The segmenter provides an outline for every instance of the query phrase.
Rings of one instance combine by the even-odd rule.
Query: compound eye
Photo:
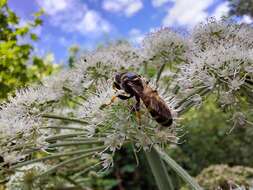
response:
[[[127,73],[126,74],[127,78],[131,80],[132,80],[138,77],[139,76],[134,73],[129,72]]]

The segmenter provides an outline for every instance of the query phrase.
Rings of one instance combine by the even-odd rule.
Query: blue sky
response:
[[[42,18],[44,22],[42,27],[35,30],[41,40],[35,43],[36,53],[43,55],[49,52],[53,52],[58,61],[66,59],[68,52],[68,47],[74,44],[78,44],[83,49],[92,49],[103,42],[119,39],[126,39],[130,41],[135,45],[140,43],[144,35],[153,30],[160,27],[170,27],[178,30],[189,31],[198,23],[211,16],[215,17],[219,19],[222,15],[226,15],[229,9],[227,1],[219,0],[9,0],[10,7],[22,18],[21,21],[24,22],[32,18],[32,14],[42,8],[43,8],[46,14]],[[242,19],[246,22],[252,21],[247,17]]]

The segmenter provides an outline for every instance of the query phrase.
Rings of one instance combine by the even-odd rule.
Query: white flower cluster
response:
[[[40,116],[47,110],[52,110],[52,105],[47,103],[59,101],[66,94],[69,96],[75,96],[80,95],[94,82],[87,75],[88,68],[96,66],[96,63],[103,62],[108,66],[109,71],[114,64],[118,69],[120,66],[127,67],[129,63],[128,59],[130,60],[139,59],[134,49],[124,43],[122,43],[115,46],[112,45],[107,48],[101,48],[94,53],[90,54],[86,60],[82,59],[83,64],[76,65],[72,68],[67,70],[63,70],[55,75],[48,77],[43,80],[41,85],[30,87],[17,91],[14,97],[10,97],[7,102],[1,105],[0,114],[0,136],[4,139],[15,139],[14,143],[22,144],[30,138],[32,133],[36,134],[40,133],[39,129],[43,124],[42,120]],[[86,113],[98,110],[98,108],[90,107],[93,106],[92,101],[97,101],[96,96],[94,96],[84,103],[83,110],[86,110]],[[107,91],[111,94],[99,94],[100,98],[105,98],[112,95],[111,91]],[[80,112],[81,117],[86,117],[85,112]],[[37,144],[35,136],[32,135],[36,144]],[[105,76],[107,74],[105,70],[103,70]],[[135,64],[139,64],[137,60]],[[109,89],[108,85],[106,88]],[[100,101],[106,100],[104,99]]]
[[[136,50],[126,43],[111,44],[84,55],[80,61],[74,64],[74,67],[47,78],[39,85],[27,88],[18,92],[0,107],[0,139],[1,145],[0,153],[4,158],[5,162],[12,164],[23,158],[22,151],[27,148],[42,148],[47,149],[52,142],[60,151],[77,149],[68,145],[72,143],[97,140],[103,144],[104,149],[97,152],[101,156],[102,164],[106,168],[113,165],[112,155],[126,143],[131,141],[138,148],[148,149],[157,144],[165,144],[169,142],[177,142],[176,131],[177,119],[182,111],[192,105],[201,106],[203,94],[207,92],[201,89],[219,93],[221,104],[230,105],[237,103],[237,92],[243,89],[252,94],[253,66],[253,37],[253,29],[245,25],[238,25],[222,21],[218,22],[212,20],[206,24],[202,24],[194,30],[188,40],[166,28],[150,34],[143,40],[143,46],[140,50]],[[143,104],[141,108],[142,117],[139,122],[133,111],[133,106],[136,102],[134,98],[127,101],[116,100],[117,102],[110,105],[111,98],[115,95],[112,86],[112,82],[115,72],[126,71],[130,70],[137,73],[142,72],[146,61],[156,65],[167,64],[160,76],[161,88],[156,89],[157,83],[153,87],[170,108],[173,119],[173,125],[163,130],[156,121],[151,117],[149,112]],[[248,122],[243,114],[235,114],[233,119],[241,125]],[[169,70],[171,62],[177,66]],[[175,89],[180,88],[168,94],[168,90]],[[17,149],[21,145],[21,152]],[[66,140],[61,144],[61,139]]]
[[[87,72],[88,67],[92,67],[96,69],[96,72],[101,75],[96,76],[95,74],[95,78],[103,76],[110,77],[112,73],[121,69],[127,69],[130,67],[137,67],[141,64],[142,60],[142,58],[138,51],[132,47],[131,46],[131,45],[125,42],[119,42],[121,43],[112,44],[102,47],[98,48],[96,51],[87,53],[83,55],[81,61],[77,62],[78,63],[74,65],[84,72]]]
[[[233,21],[225,20],[218,21],[213,18],[209,18],[207,22],[204,22],[197,25],[194,29],[192,33],[192,38],[189,40],[191,41],[195,44],[196,44],[195,48],[197,48],[201,50],[205,50],[209,49],[209,47],[220,45],[229,45],[234,46],[234,45],[245,48],[252,49],[253,45],[253,38],[252,27],[248,25],[244,24],[235,24]]]
[[[185,39],[181,36],[168,28],[162,28],[149,34],[145,37],[142,43],[143,49],[143,54],[146,59],[154,59],[156,58],[161,61],[161,60],[170,61],[177,61],[177,59],[184,59],[184,54],[188,48],[189,44],[186,39]]]
[[[95,118],[93,119],[99,118],[99,113],[102,111],[101,106],[102,106],[107,103],[109,103],[114,94],[114,92],[112,89],[112,82],[110,81],[102,81],[99,85],[98,83],[97,88],[96,92],[93,92],[89,97],[79,108],[76,112],[78,117],[81,118]]]
[[[41,188],[41,179],[35,179],[34,181],[33,177],[34,177],[45,171],[46,171],[47,167],[45,164],[39,163],[35,163],[37,164],[31,164],[20,168],[19,171],[16,171],[15,174],[11,175],[9,180],[7,184],[6,185],[6,190],[23,190],[27,189],[40,190]]]
[[[50,88],[40,87],[30,87],[16,92],[15,97],[10,97],[9,102],[2,105],[0,113],[0,122],[2,126],[0,129],[0,133],[5,135],[9,137],[19,133],[26,134],[31,130],[36,129],[36,127],[40,126],[41,124],[39,116],[41,114],[41,110],[35,105],[38,105],[58,99],[59,95],[51,90]]]
[[[253,53],[252,49],[253,43],[251,36],[253,36],[253,29],[245,25],[239,25],[225,22],[225,21],[216,22],[212,20],[205,24],[200,24],[200,26],[196,27],[191,38],[193,45],[187,56],[189,63],[179,66],[181,71],[177,79],[178,84],[184,92],[189,91],[192,89],[205,87],[211,90],[216,89],[222,93],[227,93],[229,100],[224,100],[225,97],[221,97],[223,103],[228,103],[232,100],[230,96],[242,87],[248,88],[249,92],[252,93],[252,88],[247,83],[246,79],[253,81],[252,68],[253,70]],[[242,35],[245,31],[248,35]]]

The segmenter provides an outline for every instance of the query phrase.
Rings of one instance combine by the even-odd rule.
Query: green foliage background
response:
[[[55,66],[45,61],[41,58],[39,56],[33,55],[34,48],[31,42],[38,41],[38,36],[31,30],[42,25],[42,21],[40,17],[43,12],[44,11],[40,11],[34,14],[34,20],[27,22],[24,26],[20,26],[20,18],[8,7],[7,0],[1,0],[0,3],[0,69],[0,100],[7,97],[8,93],[29,83],[33,82],[38,81],[42,78],[50,74],[55,70]]]

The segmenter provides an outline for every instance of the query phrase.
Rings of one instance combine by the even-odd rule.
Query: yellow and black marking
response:
[[[165,117],[158,113],[154,110],[151,110],[149,111],[151,115],[157,122],[163,126],[170,126],[173,122],[172,118],[170,117],[166,118],[168,117]]]
[[[157,91],[148,86],[149,87],[146,87],[142,97],[141,98],[153,118],[161,125],[165,127],[166,127],[170,126],[173,122],[172,116],[169,108],[162,98],[158,95]]]

